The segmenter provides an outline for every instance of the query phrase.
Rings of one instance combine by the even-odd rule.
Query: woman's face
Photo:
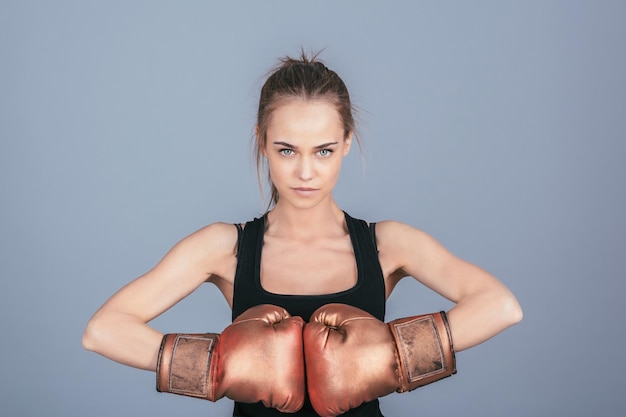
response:
[[[286,102],[274,110],[271,114],[266,134],[266,144],[263,153],[267,158],[271,179],[278,192],[280,205],[286,203],[299,208],[310,208],[331,197],[332,191],[338,179],[343,158],[350,151],[351,137],[344,138],[344,128],[339,113],[333,104],[326,100],[304,100],[294,99]]]

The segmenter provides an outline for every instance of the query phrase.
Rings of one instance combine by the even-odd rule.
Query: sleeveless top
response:
[[[317,308],[330,303],[341,303],[355,306],[371,314],[384,322],[385,308],[385,284],[376,246],[375,233],[375,222],[368,225],[365,221],[353,218],[344,212],[347,227],[353,247],[357,268],[357,282],[353,287],[336,293],[317,295],[291,295],[271,293],[263,289],[260,278],[261,255],[266,224],[266,215],[248,222],[243,230],[240,225],[236,224],[239,234],[238,241],[236,274],[234,280],[232,316],[233,320],[249,308],[261,304],[272,304],[284,308],[293,316],[301,316],[306,322]],[[307,396],[302,409],[295,413],[282,413],[275,409],[264,407],[262,403],[250,404],[235,402],[233,417],[271,417],[275,416],[314,417],[318,416],[313,409]],[[349,411],[341,416],[352,417],[383,417],[380,411],[378,400],[374,400]]]

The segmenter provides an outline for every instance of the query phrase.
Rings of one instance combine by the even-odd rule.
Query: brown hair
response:
[[[344,139],[355,133],[355,122],[353,114],[354,109],[346,86],[340,77],[326,66],[318,57],[319,53],[315,53],[309,58],[303,50],[297,59],[288,56],[281,58],[279,64],[271,72],[261,89],[257,118],[256,144],[255,153],[259,183],[262,191],[262,169],[265,164],[262,152],[266,145],[267,137],[267,130],[272,112],[287,101],[295,99],[308,100],[324,99],[334,104],[338,111],[344,128]],[[277,190],[273,184],[268,169],[267,173],[271,188],[271,199],[269,206],[275,205],[279,198]]]

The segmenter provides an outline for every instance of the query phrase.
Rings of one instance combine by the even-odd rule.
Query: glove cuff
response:
[[[456,373],[456,360],[449,326],[445,312],[436,313],[411,317],[390,321],[389,326],[397,346],[399,365],[400,386],[397,392],[403,392],[410,391],[422,386],[452,375]]]
[[[158,356],[156,372],[156,391],[165,392],[201,398],[216,402],[212,378],[211,361],[214,349],[219,339],[219,334],[208,333],[204,334],[167,334],[163,337]]]

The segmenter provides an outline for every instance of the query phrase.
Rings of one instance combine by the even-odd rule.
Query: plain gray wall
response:
[[[381,400],[386,416],[617,416],[626,413],[624,352],[625,348],[626,192],[626,99],[625,3],[620,1],[440,2],[323,1],[319,2],[264,1],[226,2],[180,1],[0,1],[0,321],[4,339],[0,345],[0,400],[3,416],[228,416],[233,404],[227,399],[214,403],[154,392],[154,374],[121,366],[82,349],[80,342],[85,322],[114,291],[153,266],[178,239],[213,221],[242,222],[263,212],[249,146],[258,92],[264,75],[281,55],[326,48],[322,57],[344,78],[360,111],[360,132],[365,145],[364,157],[353,151],[346,161],[335,198],[353,215],[370,220],[397,219],[427,231],[458,255],[490,270],[513,290],[526,310],[523,323],[478,347],[458,354],[458,375],[408,394],[393,394]],[[229,308],[215,288],[207,285],[152,323],[161,331],[220,331],[229,321]],[[405,280],[388,301],[388,319],[450,307],[450,303],[414,282]]]

